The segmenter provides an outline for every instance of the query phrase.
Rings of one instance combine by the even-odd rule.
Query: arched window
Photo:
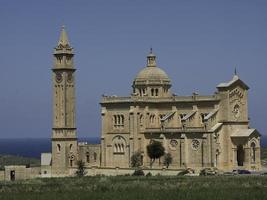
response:
[[[256,161],[256,146],[254,142],[252,142],[251,145],[251,159],[252,163],[255,163]]]
[[[113,153],[116,154],[124,154],[125,152],[126,143],[125,139],[121,136],[115,136],[113,139]]]
[[[151,96],[154,96],[154,89],[152,87],[151,92]]]
[[[121,125],[124,126],[124,117],[125,116],[121,115]]]
[[[61,145],[59,144],[57,144],[57,151],[60,152],[61,150]]]
[[[114,128],[123,128],[124,126],[124,115],[114,115],[113,118],[113,124]]]
[[[97,160],[97,154],[98,153],[94,152],[94,162],[98,161]]]
[[[90,161],[90,153],[88,151],[86,154],[86,162],[89,163]]]
[[[73,160],[70,160],[70,165],[72,168],[73,164]]]
[[[118,151],[120,154],[121,150],[121,144],[118,144]]]
[[[155,116],[156,115],[152,114],[150,116],[150,123],[153,124],[155,123]]]
[[[158,89],[155,89],[155,96],[158,96]]]
[[[144,126],[143,125],[143,115],[141,113],[139,120],[140,127]]]
[[[72,148],[73,144],[71,144],[69,145],[70,151],[72,151]]]

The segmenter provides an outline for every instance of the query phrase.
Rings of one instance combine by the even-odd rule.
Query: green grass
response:
[[[18,156],[10,155],[1,155],[0,153],[0,170],[3,170],[5,165],[25,165],[36,166],[40,166],[40,160],[35,158],[31,158]]]
[[[218,200],[232,199],[239,200],[267,199],[267,176],[225,176],[203,177],[163,177],[159,176],[153,177],[132,177],[94,177],[72,178],[67,178],[35,179],[23,181],[7,182],[0,182],[0,200],[7,200],[14,199],[18,200],[23,199],[31,200],[35,199],[42,200],[48,199],[51,200],[58,199],[62,200],[73,199],[85,199],[126,200],[140,199],[144,200],[148,199],[159,200],[169,200],[176,199],[189,200],[193,199]]]

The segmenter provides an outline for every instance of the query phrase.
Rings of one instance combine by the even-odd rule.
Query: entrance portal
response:
[[[244,150],[242,145],[238,145],[237,150],[237,162],[238,166],[243,166],[244,160]]]
[[[10,173],[10,180],[13,181],[15,180],[15,170],[11,170]]]

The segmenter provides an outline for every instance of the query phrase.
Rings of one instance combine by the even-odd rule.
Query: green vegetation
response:
[[[85,164],[82,160],[78,160],[77,163],[77,168],[78,168],[76,172],[76,174],[78,177],[82,177],[85,176],[86,173],[85,168]]]
[[[172,160],[172,155],[170,153],[166,153],[164,156],[164,162],[163,160],[164,165],[168,168],[170,164],[171,164],[173,159]]]
[[[131,157],[131,166],[134,168],[140,168],[138,167],[142,166],[142,155],[140,151],[138,151],[134,153]]]
[[[161,142],[157,141],[153,141],[148,145],[147,146],[147,153],[150,159],[150,166],[151,168],[154,162],[156,158],[157,159],[163,156],[165,151],[164,147],[163,147]]]
[[[10,155],[0,155],[0,170],[3,170],[5,165],[19,165],[36,166],[40,166],[40,160],[35,158],[31,158],[18,156]]]
[[[161,176],[141,177],[125,176],[109,177],[98,176],[94,177],[52,178],[35,179],[23,181],[7,182],[0,182],[0,200],[9,200],[14,199],[19,200],[23,199],[31,200],[35,199],[42,200],[54,200],[58,199],[63,200],[76,199],[81,200],[85,199],[126,200],[140,199],[145,200],[149,199],[158,200],[172,200],[176,199],[189,200],[193,199],[204,200],[226,200],[224,199],[246,200],[267,199],[267,176],[229,176],[191,177],[179,176],[167,177]]]

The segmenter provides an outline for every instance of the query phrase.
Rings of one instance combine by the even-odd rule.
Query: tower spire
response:
[[[60,36],[58,43],[58,47],[59,46],[67,47],[70,46],[67,34],[65,28],[64,24],[63,26],[62,24]]]

